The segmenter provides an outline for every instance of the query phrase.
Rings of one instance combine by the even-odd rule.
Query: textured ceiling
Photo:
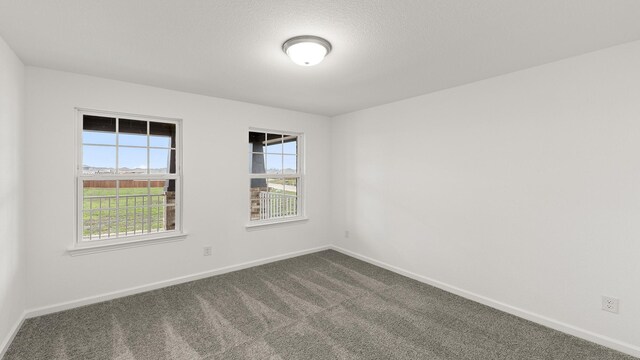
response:
[[[237,100],[328,115],[335,115],[463,84],[626,42],[640,39],[640,0],[374,0],[273,0],[269,1],[241,0],[226,1],[182,0],[0,0],[0,34],[26,64]],[[303,34],[323,36],[333,44],[333,51],[320,66],[306,68],[294,65],[281,51],[281,45],[287,38]]]

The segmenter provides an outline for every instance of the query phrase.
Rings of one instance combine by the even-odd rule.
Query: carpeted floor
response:
[[[317,253],[102,303],[27,320],[17,335],[4,360],[69,359],[154,359],[491,359],[634,359],[620,353],[538,325],[420,283],[333,251]]]

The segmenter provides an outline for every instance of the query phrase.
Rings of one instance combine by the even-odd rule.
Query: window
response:
[[[301,152],[302,134],[252,130],[249,133],[249,145],[248,149],[249,157],[250,187],[250,213],[249,217],[252,224],[268,223],[294,220],[304,215],[302,203],[303,168]]]
[[[77,168],[78,207],[78,236],[77,243],[80,247],[101,244],[117,243],[164,238],[181,233],[180,207],[181,203],[180,121],[140,116],[84,110],[78,110],[80,127],[79,136],[79,164]]]

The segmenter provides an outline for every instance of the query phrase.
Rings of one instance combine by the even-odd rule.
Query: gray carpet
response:
[[[333,251],[325,251],[244,270],[28,320],[21,327],[4,360],[66,359],[362,359],[634,359],[620,353],[538,325],[420,283]]]

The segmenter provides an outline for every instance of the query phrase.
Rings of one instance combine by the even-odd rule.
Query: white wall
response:
[[[634,348],[640,357],[640,94],[640,41],[443,91],[332,118],[333,177],[333,238],[340,247],[428,278],[580,329],[582,335],[592,332],[603,336],[626,350]],[[620,314],[605,313],[599,308],[602,294],[620,298]],[[344,230],[350,230],[350,238],[345,238]]]
[[[24,311],[26,288],[26,258],[25,245],[23,239],[21,217],[23,209],[22,202],[22,139],[24,108],[24,93],[25,71],[22,63],[4,41],[0,37],[0,355],[14,328],[20,320]]]
[[[326,245],[330,200],[328,196],[330,182],[329,167],[330,123],[326,117],[91,77],[28,67],[27,72],[26,182],[28,210],[26,235],[29,240],[28,309],[34,309],[192,274],[259,259]],[[74,243],[74,165],[76,129],[74,107],[81,107],[183,119],[184,228],[190,235],[183,241],[73,257],[65,252]],[[247,143],[249,127],[255,127],[304,132],[307,150],[306,166],[307,170],[306,194],[310,221],[252,231],[245,230],[248,209],[248,166]],[[203,246],[213,246],[213,257],[202,257]]]

